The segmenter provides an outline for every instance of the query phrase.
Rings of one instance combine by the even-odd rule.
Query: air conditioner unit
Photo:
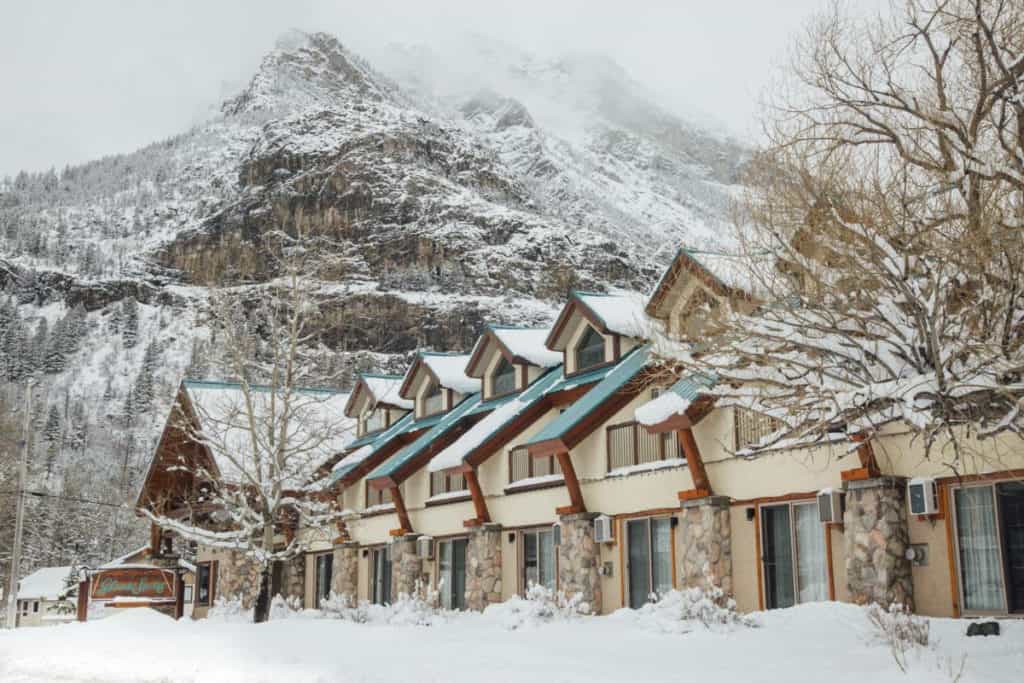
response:
[[[594,541],[598,543],[608,543],[613,541],[612,521],[610,516],[601,514],[594,519]]]
[[[845,506],[845,492],[830,488],[821,490],[817,495],[817,500],[819,515],[819,520],[823,523],[842,523]]]
[[[552,537],[554,546],[561,546],[561,525],[559,522],[555,522],[552,526]]]
[[[427,536],[422,536],[417,539],[417,555],[422,559],[433,559],[435,550],[434,538]]]
[[[938,513],[938,498],[935,480],[930,478],[913,478],[908,484],[908,499],[910,514],[919,515],[929,515]]]

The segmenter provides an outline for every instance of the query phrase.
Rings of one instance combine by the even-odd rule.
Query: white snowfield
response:
[[[763,681],[855,683],[892,681],[902,683],[953,681],[963,665],[962,683],[1019,681],[1024,668],[1024,622],[1001,620],[1002,636],[965,638],[966,620],[937,619],[931,622],[932,645],[909,654],[906,675],[898,669],[886,644],[875,641],[863,609],[849,604],[821,603],[757,614],[758,628],[740,627],[710,631],[699,623],[667,622],[662,610],[620,611],[610,616],[543,623],[514,621],[510,603],[482,614],[461,614],[430,626],[395,625],[294,617],[261,625],[212,621],[175,621],[147,609],[130,610],[97,622],[0,632],[0,679],[6,683],[31,681],[178,682],[292,681],[373,682],[392,681],[501,682],[505,681],[602,683],[606,682]]]

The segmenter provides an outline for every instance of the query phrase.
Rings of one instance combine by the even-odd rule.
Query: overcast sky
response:
[[[154,2],[1,0],[0,17],[0,175],[79,162],[107,154],[131,151],[149,142],[175,134],[207,116],[212,106],[243,85],[278,35],[290,28],[333,33],[355,51],[368,54],[391,41],[433,44],[459,32],[481,32],[545,56],[567,51],[595,51],[607,54],[662,97],[663,103],[682,112],[701,111],[740,136],[752,135],[757,100],[769,77],[772,64],[781,61],[792,36],[825,0],[666,0],[607,1],[603,0],[327,0],[185,0]]]

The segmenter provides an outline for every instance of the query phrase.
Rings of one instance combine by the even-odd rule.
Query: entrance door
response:
[[[1008,610],[1012,612],[1024,612],[1024,483],[1014,482],[997,485],[997,490],[1003,522],[1003,539],[1005,554],[1007,598]]]
[[[386,549],[380,548],[371,551],[371,570],[372,574],[371,591],[372,603],[381,605],[389,604],[391,600],[391,563],[388,559]]]
[[[446,609],[465,609],[466,575],[466,558],[467,538],[440,542],[438,552],[438,567],[439,571],[438,584],[442,606]]]
[[[628,590],[630,607],[636,609],[650,601],[652,594],[656,598],[672,589],[671,524],[669,518],[647,518],[626,521],[626,530],[628,553]]]
[[[770,609],[788,607],[800,603],[828,600],[827,560],[824,531],[819,519],[816,505],[811,503],[762,506],[760,511],[766,607]]]

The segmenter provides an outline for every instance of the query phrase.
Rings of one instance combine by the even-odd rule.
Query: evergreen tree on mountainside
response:
[[[42,365],[43,371],[47,374],[56,374],[62,372],[66,366],[66,358],[64,349],[66,344],[65,339],[67,335],[66,318],[58,321],[51,335],[45,348],[45,355]]]
[[[42,318],[39,323],[32,340],[30,352],[25,359],[27,365],[26,369],[27,375],[32,375],[43,370],[49,339],[48,323],[46,318]]]
[[[148,412],[153,402],[154,394],[153,376],[159,357],[158,347],[155,341],[151,341],[146,348],[141,367],[133,389],[134,397],[133,406],[135,411],[142,413]]]
[[[138,304],[134,297],[125,298],[122,308],[123,320],[123,326],[121,330],[123,340],[125,348],[131,348],[136,345],[138,338]]]
[[[59,413],[56,405],[51,405],[43,433],[44,439],[47,444],[46,455],[46,472],[48,477],[52,475],[59,455],[62,439],[61,423]]]

